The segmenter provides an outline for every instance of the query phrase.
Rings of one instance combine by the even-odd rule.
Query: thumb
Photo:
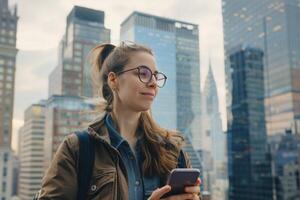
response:
[[[159,188],[153,191],[149,199],[147,200],[159,200],[162,196],[170,191],[171,191],[171,187],[168,185],[163,186],[165,187]]]

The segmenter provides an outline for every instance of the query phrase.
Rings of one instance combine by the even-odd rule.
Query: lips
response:
[[[142,95],[154,97],[156,95],[154,93],[148,92],[141,92]]]

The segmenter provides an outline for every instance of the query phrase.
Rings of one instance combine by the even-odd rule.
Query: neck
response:
[[[136,130],[138,126],[139,119],[141,114],[140,112],[134,112],[126,110],[121,110],[115,107],[114,107],[112,112],[112,116],[115,121],[117,124],[119,131],[123,138],[127,140],[131,147],[132,148],[134,148],[136,141],[137,137],[136,134]]]

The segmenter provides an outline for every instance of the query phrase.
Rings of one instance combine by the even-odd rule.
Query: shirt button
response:
[[[138,179],[135,184],[138,186],[140,185],[140,181]]]
[[[96,185],[92,185],[91,187],[91,191],[94,191],[92,192],[96,191],[97,187]]]

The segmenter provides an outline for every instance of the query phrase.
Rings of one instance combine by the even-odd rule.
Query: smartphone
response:
[[[170,174],[167,181],[167,185],[170,185],[171,187],[171,191],[167,193],[162,197],[164,198],[173,195],[175,195],[185,193],[183,189],[187,186],[191,186],[196,185],[198,177],[200,176],[200,172],[198,169],[188,168],[175,168],[177,169],[173,169]]]

